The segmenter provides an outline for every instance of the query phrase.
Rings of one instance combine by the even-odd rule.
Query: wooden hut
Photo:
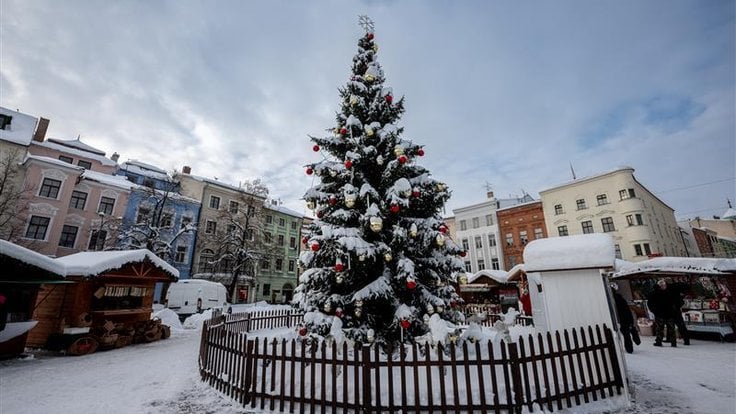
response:
[[[493,314],[497,314],[504,313],[510,307],[517,307],[519,298],[516,282],[509,282],[507,279],[507,272],[498,270],[482,270],[474,274],[467,276],[462,276],[457,287],[458,294],[462,297],[465,302],[467,310],[473,312],[487,312]]]
[[[64,269],[67,282],[74,283],[61,285],[43,285],[39,293],[33,317],[39,324],[29,333],[27,345],[55,349],[66,349],[68,353],[79,355],[92,352],[99,347],[121,347],[133,342],[154,340],[168,336],[168,328],[151,321],[153,298],[156,283],[167,284],[177,280],[179,271],[147,250],[82,252],[53,260]]]

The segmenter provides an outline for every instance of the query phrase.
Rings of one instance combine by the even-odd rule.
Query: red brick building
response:
[[[504,208],[497,210],[497,216],[499,228],[499,244],[501,245],[505,264],[505,269],[510,269],[514,266],[523,262],[523,252],[524,248],[529,241],[547,237],[545,222],[541,200]]]

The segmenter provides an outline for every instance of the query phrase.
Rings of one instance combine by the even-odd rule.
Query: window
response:
[[[630,189],[623,189],[619,191],[620,200],[623,200],[631,198],[635,198],[635,193],[633,188],[628,188]]]
[[[279,218],[279,226],[284,227],[285,227],[285,219],[283,218]]]
[[[592,226],[592,221],[584,221],[580,224],[582,224],[582,228],[583,234],[589,234],[594,233],[593,224]]]
[[[520,243],[523,245],[527,244],[528,242],[527,230],[523,230],[519,232]]]
[[[50,218],[46,217],[38,216],[32,216],[29,223],[25,236],[27,238],[35,239],[40,240],[45,240],[46,232],[50,223]]]
[[[647,243],[645,243],[643,244],[644,252],[647,256],[651,255],[652,251],[651,253],[650,245]]]
[[[489,244],[490,247],[494,247],[496,246],[496,242],[495,235],[493,234],[489,234],[488,238]]]
[[[113,213],[114,208],[115,200],[114,198],[106,197],[102,196],[100,200],[100,203],[98,208],[98,212],[102,212],[107,215],[112,215]]]
[[[214,260],[214,253],[211,249],[206,249],[202,251],[199,257],[199,273],[211,273],[214,269],[214,265],[209,263]]]
[[[88,246],[88,250],[99,251],[103,250],[107,239],[107,231],[103,230],[93,230],[91,233],[90,241]]]
[[[73,164],[73,158],[71,157],[65,156],[63,155],[59,155],[58,159],[61,161],[71,164]]]
[[[561,204],[558,204],[554,206],[555,215],[560,215],[564,213],[563,209]]]
[[[290,243],[289,247],[292,249],[295,249],[296,247],[296,238],[294,237],[290,237]]]
[[[500,269],[499,265],[499,261],[498,258],[493,258],[491,259],[492,269],[494,270],[498,270]]]
[[[577,210],[582,210],[587,209],[586,203],[584,199],[577,199],[576,202]]]
[[[610,232],[615,231],[615,228],[613,220],[611,217],[606,217],[601,219],[602,226],[604,232]]]
[[[472,225],[474,229],[479,227],[479,219],[478,217],[474,217],[473,219],[472,217]]]
[[[289,260],[288,267],[288,271],[290,272],[294,272],[295,270],[295,261],[293,260]]]
[[[184,216],[181,220],[181,224],[180,228],[182,228],[182,229],[191,224],[192,220],[192,217]]]
[[[153,179],[149,177],[145,177],[143,180],[143,185],[150,188],[153,188],[155,184]]]
[[[280,246],[284,246],[285,242],[285,238],[284,235],[278,235],[277,237],[278,245]]]
[[[506,236],[506,242],[507,246],[513,246],[514,242],[513,238],[513,234],[511,233],[507,233]]]
[[[39,196],[56,199],[58,195],[61,185],[61,181],[49,178],[44,178],[42,185],[39,192]]]
[[[207,219],[205,229],[205,233],[209,234],[213,234],[216,233],[217,225],[218,224],[214,221],[208,220]]]
[[[291,224],[291,228],[292,230],[296,230],[297,228],[297,223],[296,221],[292,221]]]
[[[485,216],[486,226],[491,226],[494,224],[493,215],[487,215]]]
[[[641,256],[643,255],[642,248],[640,244],[635,244],[634,246],[635,252],[635,256]]]
[[[275,269],[278,271],[282,271],[283,269],[283,259],[279,258],[278,257],[275,261]]]
[[[619,244],[615,244],[615,257],[619,259],[622,259],[621,249]]]
[[[460,220],[460,231],[467,230],[467,225],[466,220]]]
[[[536,239],[540,239],[544,238],[543,229],[541,228],[535,228],[534,231],[534,238]]]
[[[87,193],[79,191],[74,190],[72,193],[69,208],[84,210],[87,198]]]
[[[474,238],[475,244],[475,246],[477,249],[481,249],[482,247],[482,240],[481,236],[477,236]]]
[[[92,165],[91,162],[83,160],[79,159],[81,160],[78,160],[77,165],[85,169],[90,170]]]
[[[270,215],[266,215],[265,218],[265,223],[270,224],[273,222],[273,217]]]
[[[139,206],[138,211],[136,218],[136,224],[142,224],[147,222],[151,213],[150,208],[141,206]]]
[[[78,227],[74,226],[64,225],[62,231],[61,236],[59,242],[59,246],[63,247],[74,248],[75,243],[78,231]]]
[[[469,244],[468,239],[463,239],[462,241],[462,245],[464,250],[467,251],[469,250]]]
[[[232,214],[237,214],[239,210],[239,203],[236,201],[230,201],[229,206],[229,212]]]
[[[271,295],[270,294],[270,284],[263,284],[263,296]]]
[[[173,223],[173,215],[174,214],[165,212],[166,213],[162,213],[160,221],[160,227],[172,227]]]
[[[185,246],[177,246],[175,256],[175,262],[181,263],[185,262],[187,247]]]
[[[0,114],[0,129],[4,130],[8,130],[11,123],[12,117],[4,114]]]
[[[209,207],[213,209],[219,209],[220,201],[221,201],[220,197],[212,195],[211,197],[210,195],[210,200]]]
[[[632,215],[628,215],[626,216],[627,224],[630,226],[636,226],[643,225],[643,219],[641,214],[634,214]]]
[[[270,261],[267,259],[262,259],[261,262],[261,269],[264,270],[269,270],[270,268]]]
[[[477,263],[479,272],[480,270],[485,270],[485,266],[484,259],[478,259]]]
[[[568,236],[568,230],[567,225],[561,225],[563,226],[558,226],[558,235],[561,236]]]
[[[597,204],[599,206],[605,205],[608,204],[607,195],[605,194],[600,194],[596,196]]]
[[[272,243],[272,234],[269,232],[264,232],[264,242],[268,244]]]

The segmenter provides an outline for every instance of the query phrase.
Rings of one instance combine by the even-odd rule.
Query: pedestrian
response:
[[[673,289],[668,289],[667,282],[663,279],[659,279],[653,292],[648,296],[647,305],[655,317],[655,329],[656,333],[654,346],[662,347],[662,341],[666,329],[666,340],[672,347],[676,347],[675,323],[676,314],[681,312],[677,305],[677,301],[673,295]]]
[[[637,329],[634,323],[634,319],[630,309],[628,303],[618,291],[618,285],[612,282],[611,287],[619,323],[619,329],[622,335],[624,342],[624,347],[627,353],[633,353],[633,344],[639,345],[641,342]]]

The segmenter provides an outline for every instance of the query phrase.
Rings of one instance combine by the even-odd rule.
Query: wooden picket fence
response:
[[[529,336],[514,343],[465,342],[455,345],[407,345],[392,352],[384,352],[377,346],[365,346],[296,340],[273,340],[248,336],[250,330],[297,326],[302,315],[286,311],[256,314],[217,315],[203,325],[199,362],[201,379],[246,407],[261,410],[304,413],[395,412],[432,413],[465,412],[498,413],[502,411],[520,413],[525,406],[531,411],[537,405],[551,412],[622,394],[623,380],[611,330],[606,325]]]

